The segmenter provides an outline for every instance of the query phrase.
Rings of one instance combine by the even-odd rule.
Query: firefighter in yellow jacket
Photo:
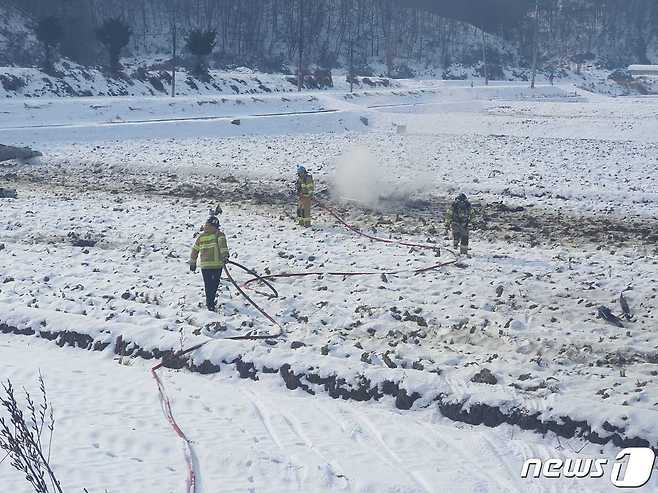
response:
[[[311,226],[311,204],[313,195],[315,188],[313,177],[303,166],[298,166],[297,171],[296,191],[298,195],[299,201],[297,212],[298,221],[301,226],[307,227]]]
[[[215,216],[211,216],[204,225],[202,233],[198,236],[192,249],[190,261],[190,270],[195,273],[197,266],[197,261],[202,272],[205,288],[207,309],[211,311],[216,311],[216,295],[221,279],[221,274],[226,262],[229,257],[229,252],[225,234],[220,230],[219,219]]]

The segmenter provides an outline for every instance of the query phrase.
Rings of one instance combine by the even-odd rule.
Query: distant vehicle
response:
[[[33,150],[28,147],[17,147],[0,144],[0,162],[12,160],[18,160],[23,161],[42,156],[41,152]]]
[[[658,65],[629,65],[628,70],[632,76],[637,77],[645,77],[658,78]]]

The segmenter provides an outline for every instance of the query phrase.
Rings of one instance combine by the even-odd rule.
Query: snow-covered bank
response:
[[[0,67],[0,98],[29,98],[78,97],[167,96],[171,94],[173,77],[170,69],[137,67],[125,70],[121,75],[111,75],[95,68],[81,66],[66,60],[56,64],[57,75],[46,73],[39,69],[30,67]],[[187,96],[284,93],[297,92],[297,84],[295,78],[284,74],[272,74],[256,72],[248,69],[233,72],[227,71],[211,70],[208,77],[203,80],[193,76],[183,68],[179,68],[176,74],[176,96]],[[356,89],[370,89],[380,87],[395,87],[399,84],[389,79],[377,77],[359,77],[355,79]],[[335,78],[332,87],[345,91],[349,86],[344,76]],[[332,88],[322,87],[320,91]]]
[[[466,87],[447,86],[431,81],[404,81],[407,88],[358,90],[353,93],[345,91],[306,91],[301,93],[250,95],[221,95],[165,97],[96,97],[74,98],[12,98],[0,101],[0,110],[5,117],[0,124],[1,129],[25,129],[56,126],[132,122],[139,123],[167,120],[182,121],[207,118],[236,118],[242,116],[307,113],[327,110],[384,109],[388,111],[409,111],[422,105],[447,104],[458,105],[470,101],[484,102],[495,99],[562,100],[579,100],[570,87],[542,86],[532,90],[524,84],[499,84],[488,86]]]
[[[576,441],[545,439],[504,426],[495,430],[461,425],[458,429],[431,409],[409,414],[384,406],[343,402],[323,396],[307,397],[303,394],[281,391],[282,383],[266,376],[253,383],[224,375],[205,377],[164,370],[160,371],[173,401],[176,417],[192,440],[199,459],[198,477],[202,491],[335,492],[391,492],[554,491],[556,487],[576,492],[609,491],[609,480],[521,480],[521,466],[526,458],[583,456],[613,458],[615,449],[588,447],[577,453],[582,445]],[[15,386],[37,392],[36,378],[39,372],[45,376],[48,394],[55,408],[56,425],[53,446],[53,465],[65,491],[83,490],[133,493],[180,492],[185,480],[184,463],[179,443],[161,414],[155,386],[148,372],[148,365],[136,359],[127,367],[110,358],[69,349],[55,349],[48,343],[28,338],[13,337],[0,340],[0,380],[11,379]],[[22,476],[2,463],[3,488],[14,493],[29,493]]]

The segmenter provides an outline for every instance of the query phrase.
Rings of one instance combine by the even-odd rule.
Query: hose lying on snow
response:
[[[349,224],[331,208],[318,200],[315,200],[316,204],[335,218],[338,222],[351,231],[356,233],[361,236],[376,241],[391,244],[395,244],[429,250],[439,250],[440,247],[428,244],[422,244],[378,237],[363,232],[356,227]],[[444,249],[452,254],[456,257],[458,255],[453,251],[444,247]]]
[[[196,471],[198,468],[198,460],[191,441],[186,435],[174,417],[170,398],[167,394],[164,384],[156,371],[163,368],[165,364],[164,359],[151,369],[151,374],[157,385],[159,398],[162,410],[164,415],[174,432],[184,443],[184,452],[187,468],[186,489],[186,493],[197,493],[197,478]],[[258,307],[241,289],[234,281],[227,269],[227,275],[231,281],[241,293],[246,298],[280,329],[279,333],[275,334],[261,335],[250,333],[244,335],[225,338],[231,340],[255,340],[270,339],[279,337],[282,333],[281,327],[277,322]],[[176,353],[171,358],[176,359],[193,352],[211,341],[207,340]]]
[[[416,275],[456,263],[457,259],[436,264],[427,267],[411,270],[383,271],[344,272],[335,272],[313,271],[294,273],[281,273],[264,276],[260,276],[250,279],[243,284],[245,288],[256,282],[265,282],[276,279],[285,278],[297,278],[313,276],[337,276],[346,278],[349,277],[377,275],[395,275],[407,273]]]
[[[229,280],[246,300],[274,325],[279,329],[279,333],[260,336],[249,334],[245,336],[238,336],[230,339],[265,339],[280,336],[283,332],[283,327],[271,316],[250,298],[236,282],[231,275],[227,264],[224,269]],[[278,297],[278,293],[271,284],[267,282],[267,280],[249,269],[241,265],[231,261],[228,261],[227,263],[243,269],[252,274],[256,274],[256,279],[258,279],[265,283],[274,293],[276,298]]]
[[[446,266],[457,263],[457,254],[453,251],[449,249],[443,249],[455,256],[455,260],[435,264],[427,267],[411,270],[383,271],[345,272],[324,272],[320,271],[292,273],[283,273],[261,276],[256,273],[245,268],[244,269],[254,276],[243,284],[243,287],[247,287],[252,284],[258,282],[266,284],[269,289],[274,293],[274,297],[278,297],[276,290],[268,281],[283,278],[297,278],[322,275],[327,276],[352,277],[357,276],[380,275],[395,275],[407,273],[416,275]],[[349,224],[331,208],[316,200],[316,204],[335,218],[341,224],[351,231],[359,235],[374,241],[390,244],[394,244],[416,248],[436,251],[441,250],[439,246],[427,244],[422,244],[378,237],[368,234]]]
[[[245,287],[255,282],[259,282],[268,287],[272,294],[267,296],[278,298],[279,294],[273,285],[268,281],[280,278],[296,278],[319,275],[348,277],[372,275],[393,275],[405,273],[419,274],[457,263],[457,255],[453,251],[446,249],[455,256],[455,260],[439,263],[428,267],[412,270],[382,271],[348,272],[318,272],[284,273],[261,276],[254,271],[236,262],[228,261],[225,270],[228,279],[245,299],[275,326],[279,329],[278,333],[264,335],[260,335],[253,332],[240,336],[236,336],[225,338],[231,340],[254,340],[275,338],[283,335],[283,328],[278,322],[249,297],[233,278],[228,268],[229,264],[243,270],[254,277],[244,284]],[[164,360],[151,369],[151,373],[157,384],[161,406],[165,417],[176,434],[185,443],[185,458],[187,466],[187,472],[186,489],[187,493],[196,493],[197,485],[195,470],[197,466],[197,459],[192,444],[176,421],[172,410],[171,403],[163,383],[156,371],[164,366]],[[436,251],[440,248],[433,245],[421,244],[377,237],[363,232],[357,228],[350,225],[332,209],[317,201],[319,206],[330,214],[340,223],[348,229],[362,236],[374,241]],[[206,341],[176,353],[174,357],[179,358],[200,348],[210,341]]]
[[[187,467],[186,490],[187,493],[196,493],[196,474],[195,472],[197,460],[192,444],[178,424],[173,414],[170,400],[166,392],[164,384],[158,375],[156,371],[164,366],[164,360],[151,369],[151,374],[155,381],[158,389],[160,403],[164,414],[171,427],[179,438],[184,442],[185,450],[185,459]],[[209,341],[206,341],[179,352],[173,356],[180,357],[199,349]]]

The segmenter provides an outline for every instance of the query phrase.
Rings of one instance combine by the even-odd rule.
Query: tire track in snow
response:
[[[343,471],[343,468],[334,460],[329,459],[317,448],[313,442],[303,431],[296,419],[291,419],[286,415],[282,413],[282,418],[291,429],[306,445],[314,453],[324,462],[327,467],[326,472],[330,474],[333,478],[344,479],[347,485],[348,490],[352,492],[349,479],[343,472],[335,472],[338,471]]]
[[[326,474],[326,483],[332,482],[327,486],[334,487],[338,485],[333,484],[333,480],[338,479],[344,479],[347,485],[348,491],[352,491],[349,479],[343,472],[343,467],[338,464],[333,460],[328,459],[318,448],[308,436],[303,432],[299,422],[282,411],[280,407],[276,406],[275,411],[282,421],[299,441],[296,445],[312,452],[319,459],[321,464],[317,464],[317,468]],[[260,418],[266,425],[268,432],[280,449],[284,451],[288,450],[275,429],[270,413],[266,411],[262,403],[252,390],[239,389],[254,406],[257,410]],[[309,464],[301,464],[305,471],[310,469]],[[308,478],[308,472],[304,475]],[[288,452],[287,455],[293,455]]]
[[[275,444],[288,459],[290,465],[294,467],[294,472],[297,485],[299,491],[304,491],[304,481],[308,476],[308,466],[296,459],[295,454],[290,452],[289,448],[284,445],[272,422],[270,415],[260,401],[252,391],[243,389],[239,389],[241,393],[252,405],[259,419],[269,436]],[[300,478],[300,469],[303,473]]]
[[[420,422],[421,427],[427,430],[427,443],[441,455],[447,448],[460,459],[453,460],[452,463],[466,464],[472,466],[475,460],[482,457],[499,457],[499,450],[489,442],[489,447],[481,447],[481,434],[474,430],[463,431],[463,426],[455,427],[453,432],[457,435],[463,433],[467,439],[472,437],[475,432],[476,441],[468,440],[469,446],[449,434],[438,434],[431,424]],[[499,475],[490,473],[487,471],[499,471],[497,464],[503,462],[498,460],[495,464],[488,463],[486,464],[480,463],[480,467],[476,470],[471,467],[458,470],[458,475],[474,478],[480,488],[474,491],[489,491],[496,492],[500,491],[524,493],[526,491],[511,483],[501,485]],[[469,444],[473,444],[478,447],[479,454],[471,453],[473,447]],[[521,471],[509,471],[512,477],[516,477]],[[489,485],[494,485],[493,489],[489,489]],[[486,448],[494,449],[493,453]],[[507,464],[503,464],[507,469]]]
[[[432,493],[433,489],[426,480],[413,471],[409,469],[395,452],[386,444],[381,435],[370,421],[366,417],[361,415],[356,411],[351,409],[347,411],[353,419],[356,424],[355,431],[363,433],[363,430],[357,424],[360,423],[367,428],[366,437],[371,436],[374,440],[374,446],[368,447],[385,462],[394,467],[407,476],[425,493]],[[366,445],[363,441],[362,445]]]

